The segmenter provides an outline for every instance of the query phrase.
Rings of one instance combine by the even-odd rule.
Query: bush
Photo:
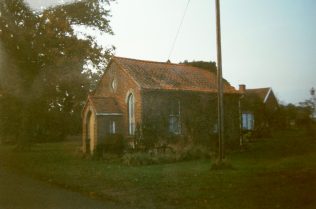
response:
[[[147,152],[143,152],[127,153],[123,155],[122,159],[122,163],[126,165],[131,165],[135,166],[142,165],[148,165],[157,164],[172,163],[180,161],[194,160],[201,159],[209,159],[211,156],[211,151],[207,148],[203,146],[199,145],[188,145],[184,146],[178,146],[176,149],[168,147],[165,152],[160,152],[156,150],[158,149],[152,149]]]
[[[104,148],[105,152],[109,153],[122,154],[124,150],[125,145],[124,142],[123,136],[119,134],[110,134],[112,135],[107,135],[106,138],[104,145],[105,146]]]
[[[134,166],[145,165],[160,164],[176,162],[177,160],[176,155],[172,154],[168,154],[158,153],[155,154],[142,152],[138,152],[134,153],[127,153],[123,155],[122,159],[122,163],[126,165],[130,165]]]
[[[136,153],[127,153],[123,155],[122,159],[122,163],[126,165],[146,165],[153,164],[154,160],[150,154],[142,152],[138,152]]]
[[[122,135],[117,134],[113,134],[111,135],[107,135],[104,143],[101,143],[97,145],[95,150],[93,156],[95,159],[100,159],[105,158],[106,155],[110,154],[114,154],[119,155],[123,154],[125,146],[123,137],[122,136]]]
[[[185,147],[177,152],[179,156],[179,159],[184,160],[191,160],[202,159],[206,159],[211,157],[211,151],[207,148],[203,146],[199,145],[189,145]]]
[[[312,138],[312,139],[316,139],[316,123],[315,123],[312,125],[308,126],[306,131],[307,135],[308,136]]]

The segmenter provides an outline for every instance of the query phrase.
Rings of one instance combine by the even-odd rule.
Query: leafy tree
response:
[[[215,62],[197,61],[192,61],[190,62],[186,60],[182,63],[179,64],[183,64],[192,66],[208,70],[211,72],[215,73],[216,75],[217,71],[216,64]]]
[[[3,117],[7,118],[6,122],[2,122],[2,135],[9,131],[8,126],[18,131],[17,141],[23,144],[35,140],[61,139],[70,133],[78,133],[81,124],[80,113],[87,94],[96,83],[115,47],[107,48],[100,47],[90,35],[83,39],[78,38],[74,29],[75,25],[85,26],[104,33],[113,34],[109,23],[110,11],[106,8],[113,0],[84,0],[49,8],[39,12],[34,11],[22,0],[1,0],[0,5],[0,43],[6,56],[6,62],[1,64],[0,87],[4,93],[1,100],[7,102],[1,102],[0,111]],[[13,113],[9,107],[16,107]]]
[[[190,62],[186,60],[184,62],[180,62],[180,64],[183,64],[191,66],[196,67],[207,70],[215,74],[217,74],[217,69],[216,62],[211,62],[213,61],[208,62],[204,61],[192,61]],[[229,84],[229,82],[225,79],[223,77],[223,81],[227,84]]]
[[[274,126],[279,129],[295,129],[304,130],[308,136],[310,136],[316,139],[316,122],[312,120],[314,119],[312,118],[313,108],[313,104],[311,100],[307,100],[304,102],[300,102],[299,105],[289,104],[285,105],[281,105],[276,113],[276,117],[274,122]]]

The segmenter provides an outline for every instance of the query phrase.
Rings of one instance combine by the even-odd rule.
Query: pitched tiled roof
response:
[[[271,89],[272,88],[258,88],[254,89],[247,89],[245,93],[247,94],[245,95],[252,96],[256,96],[258,97],[264,102],[268,94]]]
[[[157,90],[185,90],[190,91],[213,92],[217,92],[217,79],[215,74],[203,69],[191,66],[180,64],[175,64],[159,62],[147,61],[118,57],[113,57],[113,60],[127,72],[138,84],[142,89]],[[239,93],[228,83],[224,81],[224,93]]]
[[[115,99],[110,97],[101,97],[89,96],[88,99],[90,101],[96,112],[97,113],[121,113],[121,111]]]

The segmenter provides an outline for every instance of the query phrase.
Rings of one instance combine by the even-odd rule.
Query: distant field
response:
[[[233,170],[211,171],[211,165],[215,159],[185,162],[171,164],[131,167],[121,165],[117,163],[108,163],[81,158],[79,151],[80,142],[70,142],[34,145],[29,151],[14,151],[12,146],[0,146],[0,164],[17,172],[33,176],[52,183],[96,197],[110,201],[126,203],[132,208],[178,208],[189,209],[193,208],[200,209],[204,208],[219,209],[244,209],[301,208],[312,209],[316,208],[316,141],[306,137],[298,132],[293,131],[276,134],[273,139],[268,139],[250,143],[247,151],[230,153],[228,157],[234,168]]]

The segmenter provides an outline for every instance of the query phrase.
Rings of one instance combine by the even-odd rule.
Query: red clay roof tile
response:
[[[217,92],[217,78],[215,74],[209,71],[195,67],[182,64],[177,64],[158,62],[140,60],[118,57],[113,57],[113,60],[119,65],[131,76],[132,76],[142,89],[157,90],[184,90],[188,91],[211,92]],[[224,93],[239,93],[228,82],[224,82]]]
[[[115,99],[111,97],[101,97],[89,96],[89,98],[88,98],[94,108],[97,114],[98,113],[121,113],[121,111]]]

